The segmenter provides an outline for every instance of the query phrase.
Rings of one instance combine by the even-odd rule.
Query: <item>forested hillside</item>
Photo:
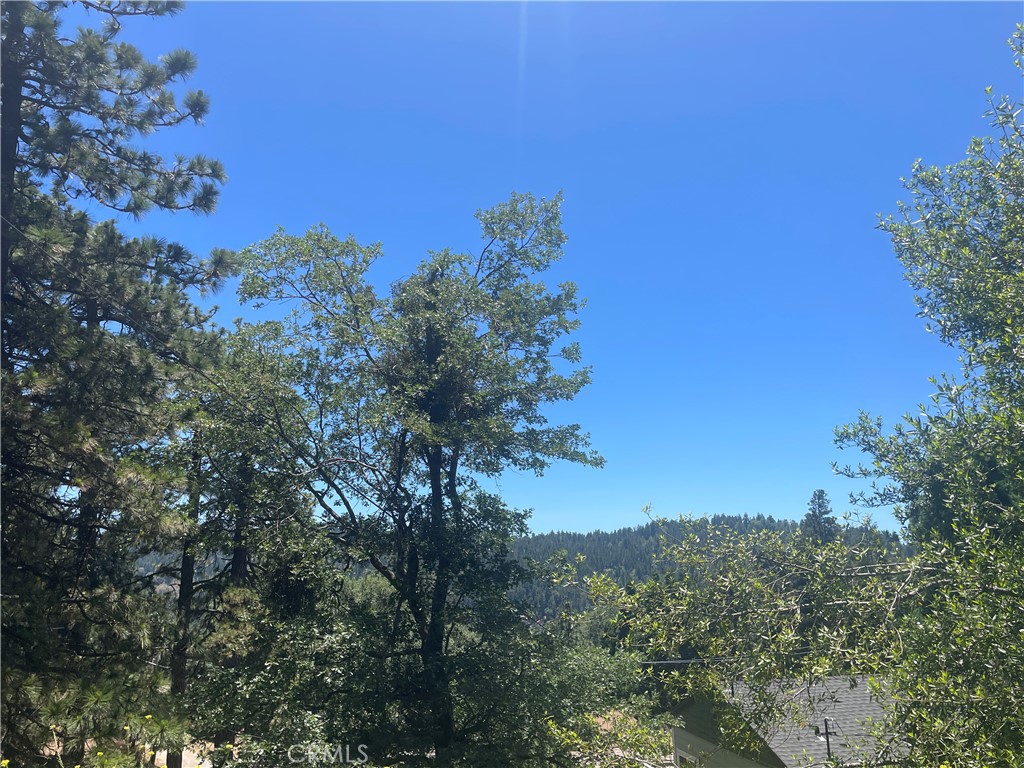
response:
[[[768,531],[777,533],[788,539],[800,531],[809,532],[820,519],[825,519],[837,536],[841,526],[828,512],[823,518],[816,518],[809,513],[803,520],[777,520],[770,516],[740,516],[718,515],[692,520],[656,520],[643,525],[609,532],[599,531],[583,533],[558,531],[519,538],[511,548],[520,562],[537,564],[542,572],[557,571],[560,563],[573,564],[579,579],[598,573],[607,574],[615,584],[625,587],[634,582],[643,582],[666,570],[657,557],[666,545],[673,546],[692,533],[705,536],[723,528],[742,536]],[[550,578],[542,575],[515,588],[512,594],[545,617],[554,618],[562,609],[580,613],[594,607],[589,593],[579,585],[557,585]],[[851,545],[862,544],[867,538],[896,553],[902,549],[897,534],[855,525],[842,530],[842,539]]]

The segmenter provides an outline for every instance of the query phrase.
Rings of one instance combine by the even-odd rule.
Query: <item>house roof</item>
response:
[[[762,726],[752,719],[751,726],[786,768],[816,768],[820,766],[859,766],[865,764],[868,758],[885,760],[885,755],[879,755],[877,735],[884,725],[884,704],[870,691],[866,676],[833,676],[812,684],[792,682],[778,682],[778,690],[773,692],[783,714],[772,726]],[[753,697],[752,690],[738,683],[731,698],[741,712],[750,711]]]

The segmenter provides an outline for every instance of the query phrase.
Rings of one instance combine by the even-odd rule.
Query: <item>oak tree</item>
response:
[[[295,309],[284,321],[266,322],[255,331],[297,360],[291,384],[308,400],[307,434],[293,445],[309,471],[309,488],[343,550],[375,571],[390,590],[390,626],[375,654],[402,668],[398,707],[390,705],[378,715],[406,740],[390,749],[434,757],[441,766],[494,754],[503,702],[489,693],[515,678],[507,664],[520,654],[510,653],[525,628],[506,595],[520,571],[507,552],[511,539],[525,531],[525,514],[511,509],[479,482],[509,469],[541,472],[554,459],[600,465],[578,425],[548,425],[542,406],[574,397],[590,379],[576,345],[558,342],[578,326],[576,286],[566,282],[553,291],[534,278],[560,257],[565,237],[561,228],[560,197],[545,201],[518,194],[505,203],[477,213],[485,244],[478,254],[436,251],[383,295],[368,282],[367,272],[382,249],[336,238],[322,226],[299,238],[281,232],[246,251],[241,295],[259,305],[278,302]]]

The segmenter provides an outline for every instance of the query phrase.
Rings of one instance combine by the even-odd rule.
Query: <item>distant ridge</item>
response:
[[[521,562],[535,561],[542,564],[564,551],[567,562],[574,562],[579,554],[585,558],[577,567],[580,578],[599,572],[607,572],[618,585],[625,586],[634,581],[646,581],[656,573],[655,555],[661,550],[663,536],[669,542],[680,540],[685,533],[719,527],[726,527],[742,535],[768,530],[792,536],[800,529],[800,521],[781,519],[760,515],[716,515],[706,518],[658,520],[609,532],[597,531],[586,533],[560,531],[527,536],[517,540],[512,547],[515,558]],[[541,578],[515,588],[512,596],[545,618],[551,618],[566,609],[576,612],[586,611],[594,606],[582,590],[555,586]],[[882,541],[898,547],[898,534],[856,526],[850,529],[847,536],[858,540],[866,534],[881,537]]]

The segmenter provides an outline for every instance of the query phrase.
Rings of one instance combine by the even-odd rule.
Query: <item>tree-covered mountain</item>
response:
[[[527,536],[519,539],[513,545],[514,556],[522,562],[536,564],[537,577],[515,589],[514,597],[549,619],[565,608],[578,613],[587,610],[592,604],[585,590],[577,587],[556,585],[545,574],[562,563],[573,564],[580,579],[596,573],[606,573],[617,584],[624,587],[633,582],[644,582],[659,572],[657,556],[665,544],[674,544],[693,531],[706,533],[716,528],[725,528],[744,536],[765,531],[777,532],[788,538],[802,530],[813,537],[821,524],[822,504],[828,505],[822,491],[816,491],[812,501],[812,510],[803,521],[788,520],[762,515],[718,515],[692,520],[683,518],[654,520],[644,525],[624,528],[609,532],[599,531],[584,533],[560,531]],[[830,522],[835,536],[842,536],[847,543],[854,544],[867,537],[894,549],[900,547],[898,534],[859,526],[842,529],[835,519],[827,515],[823,518]]]

